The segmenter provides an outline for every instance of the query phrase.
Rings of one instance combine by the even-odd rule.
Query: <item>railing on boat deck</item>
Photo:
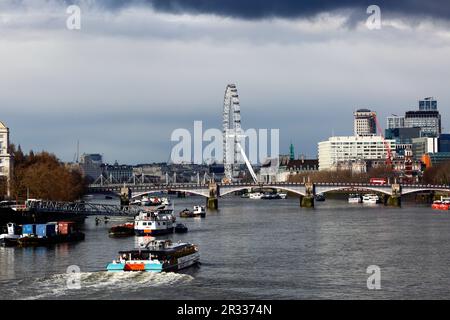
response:
[[[114,205],[79,202],[68,202],[46,201],[38,201],[27,204],[27,208],[30,209],[43,212],[77,213],[85,215],[128,216],[137,215],[141,209],[139,207]]]

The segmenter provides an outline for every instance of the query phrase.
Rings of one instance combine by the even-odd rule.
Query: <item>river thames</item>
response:
[[[118,251],[134,248],[136,237],[122,238],[109,238],[107,229],[116,223],[124,222],[124,218],[113,218],[106,224],[102,221],[97,226],[94,217],[88,218],[83,227],[86,237],[85,241],[73,244],[61,244],[48,248],[0,248],[0,299],[396,299],[450,299],[450,213],[430,210],[429,206],[418,206],[406,203],[402,208],[389,208],[382,206],[350,205],[344,200],[330,200],[316,204],[316,209],[301,209],[297,198],[282,200],[258,200],[242,199],[234,196],[220,199],[218,211],[208,211],[205,219],[176,219],[189,227],[189,233],[166,236],[174,241],[181,240],[199,244],[202,264],[179,273],[108,273],[104,271],[106,264],[116,257]],[[367,289],[367,267],[377,265],[381,271],[381,290]],[[77,265],[81,271],[81,289],[67,288],[67,267]],[[175,213],[197,204],[204,204],[204,198],[188,197],[183,199],[175,199]]]

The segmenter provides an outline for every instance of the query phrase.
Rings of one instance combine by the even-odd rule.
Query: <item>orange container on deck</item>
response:
[[[124,272],[125,271],[145,271],[145,267],[144,263],[136,263],[134,264],[125,264]]]

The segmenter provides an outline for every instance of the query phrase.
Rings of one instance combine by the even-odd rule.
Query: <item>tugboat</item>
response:
[[[114,237],[118,237],[131,236],[135,234],[134,226],[134,222],[128,222],[123,224],[111,227],[109,230],[109,236]]]
[[[188,228],[183,224],[181,223],[177,223],[175,227],[175,233],[186,233],[188,232]]]
[[[153,236],[162,235],[166,234],[173,233],[174,229],[173,225],[176,219],[173,215],[173,210],[161,208],[154,211],[141,211],[137,217],[136,215],[134,226],[134,231],[137,236]]]
[[[177,243],[173,244],[170,240],[153,240],[148,243],[144,249],[137,249],[119,252],[118,258],[107,265],[107,271],[119,272],[128,271],[163,272],[171,272],[180,270],[194,265],[199,262],[200,256],[196,245],[188,243]]]
[[[45,224],[33,224],[23,225],[22,230],[22,234],[17,241],[19,246],[44,246],[59,243],[80,241],[85,239],[85,235],[76,228],[76,224],[73,222],[52,222]]]
[[[8,223],[7,226],[7,233],[1,234],[0,237],[0,245],[5,246],[14,246],[18,244],[18,240],[20,237],[22,230],[20,227],[13,223]]]

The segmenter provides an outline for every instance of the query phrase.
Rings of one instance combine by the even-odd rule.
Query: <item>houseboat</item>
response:
[[[134,224],[134,230],[136,235],[141,236],[154,236],[168,234],[173,233],[174,229],[174,223],[176,219],[173,214],[173,209],[160,208],[155,211],[141,211],[138,216],[136,216]]]
[[[143,248],[119,252],[118,258],[107,265],[107,271],[117,272],[130,271],[158,272],[171,272],[180,270],[194,265],[198,263],[200,259],[198,248],[196,245],[188,243],[173,243],[169,240],[152,240]]]

